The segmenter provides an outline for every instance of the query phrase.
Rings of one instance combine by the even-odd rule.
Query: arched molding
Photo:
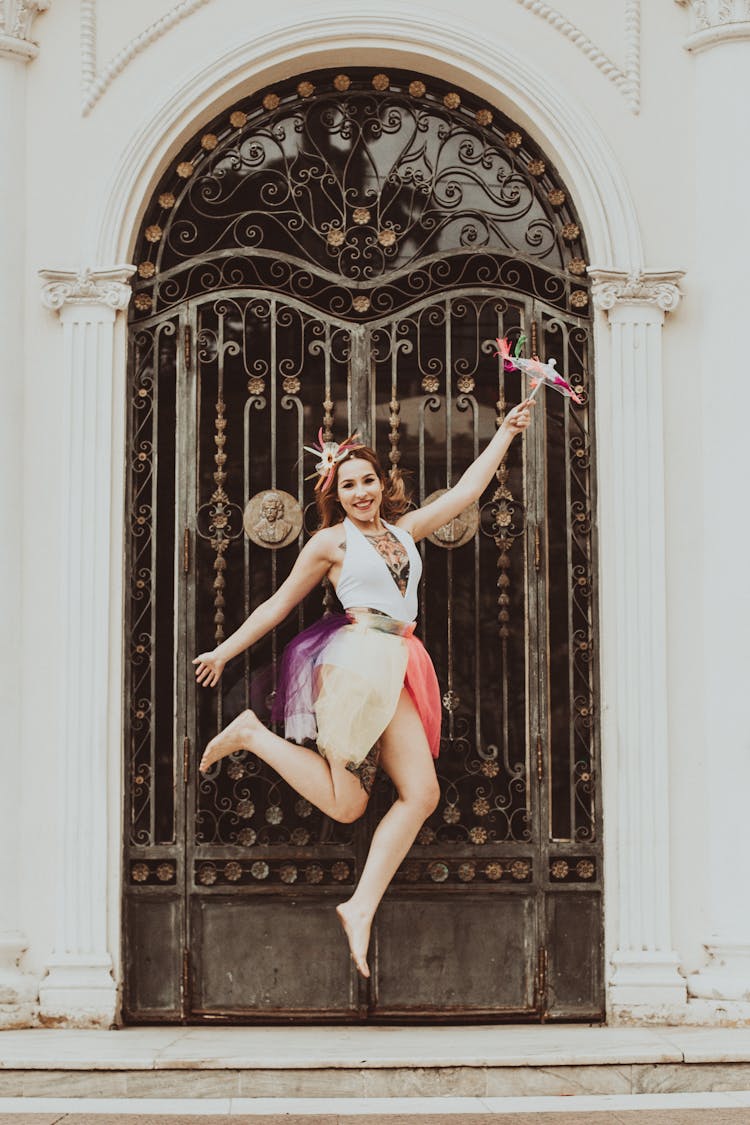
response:
[[[528,59],[505,45],[493,43],[434,12],[428,22],[420,15],[371,14],[366,17],[336,11],[261,34],[199,68],[168,95],[125,145],[93,229],[93,260],[102,264],[130,259],[140,213],[167,162],[200,121],[231,102],[238,88],[247,95],[249,73],[258,89],[293,65],[296,71],[332,64],[346,54],[369,52],[379,65],[396,65],[449,78],[511,113],[552,157],[573,198],[586,230],[591,260],[600,268],[612,268],[639,275],[643,270],[643,257],[638,220],[625,177],[606,138],[579,104]]]
[[[135,57],[199,8],[205,5],[209,0],[182,0],[166,13],[152,23],[129,42],[108,61],[100,72],[97,68],[96,25],[96,10],[97,0],[81,0],[81,66],[84,97],[82,111],[85,116],[98,101],[107,88]]]
[[[568,39],[583,53],[585,57],[611,81],[624,97],[631,112],[638,114],[640,107],[640,0],[625,0],[623,34],[625,50],[625,63],[623,67],[616,63],[581,30],[559,11],[542,0],[515,0],[519,5],[550,24],[559,34]]]
[[[541,0],[515,0],[519,5],[547,23],[582,52],[584,56],[612,82],[624,97],[631,112],[638,114],[640,107],[640,0],[625,0],[623,34],[625,49],[625,64],[620,66],[613,60],[579,28],[555,8]],[[82,110],[84,115],[90,112],[110,85],[135,57],[203,5],[209,0],[182,0],[132,39],[103,66],[102,71],[98,71],[96,37],[96,0],[81,0],[81,63],[84,99]]]

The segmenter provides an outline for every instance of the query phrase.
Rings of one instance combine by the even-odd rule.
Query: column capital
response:
[[[37,15],[49,8],[51,0],[9,0],[9,3],[0,2],[0,57],[9,57],[28,62],[37,56],[39,49],[38,44],[30,39],[32,24]]]
[[[623,304],[650,307],[661,314],[675,310],[681,298],[682,294],[679,284],[686,271],[667,271],[663,272],[649,271],[638,274],[606,269],[591,268],[587,271],[592,280],[592,295],[594,306],[598,309],[608,312]]]
[[[100,305],[115,311],[126,308],[131,298],[131,287],[127,282],[135,271],[134,265],[117,265],[113,269],[93,270],[86,268],[76,271],[40,270],[39,275],[42,281],[41,299],[44,306],[53,311],[61,311],[66,305]]]
[[[691,30],[684,47],[689,51],[696,52],[726,41],[750,39],[750,3],[746,0],[675,0],[682,6],[690,9],[692,18]]]

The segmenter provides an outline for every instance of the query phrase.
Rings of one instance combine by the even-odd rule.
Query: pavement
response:
[[[750,1120],[750,1111],[741,1109],[699,1110],[627,1112],[568,1113],[508,1115],[468,1115],[460,1118],[461,1125],[487,1125],[491,1122],[501,1125],[694,1125],[746,1125]],[[143,1125],[144,1121],[158,1122],[162,1125],[188,1125],[195,1121],[195,1117],[172,1116],[155,1118],[130,1115],[105,1115],[91,1114],[51,1115],[1,1114],[0,1119],[2,1125],[122,1125]],[[457,1125],[455,1116],[433,1115],[416,1118],[411,1115],[396,1115],[385,1118],[379,1115],[347,1116],[326,1115],[308,1116],[275,1115],[262,1118],[265,1125],[355,1125],[383,1125],[384,1120],[390,1125],[414,1125],[415,1121],[428,1125]],[[206,1116],[199,1119],[214,1125],[236,1125],[238,1116]],[[260,1119],[238,1118],[247,1121]]]
[[[501,1125],[694,1125],[747,1125],[750,1118],[745,1110],[724,1110],[720,1111],[696,1110],[695,1111],[630,1113],[618,1114],[606,1112],[591,1114],[539,1114],[504,1116],[469,1116],[461,1118],[461,1125],[486,1125],[490,1122],[497,1122]],[[144,1117],[128,1115],[107,1116],[84,1114],[58,1116],[42,1115],[0,1115],[1,1125],[58,1125],[63,1122],[67,1125],[143,1125]],[[384,1117],[370,1115],[358,1117],[321,1115],[300,1117],[275,1115],[262,1119],[269,1125],[354,1125],[383,1125]],[[455,1117],[433,1115],[418,1119],[426,1125],[455,1125]],[[196,1119],[192,1117],[158,1117],[161,1125],[187,1125]],[[200,1119],[218,1125],[236,1125],[237,1117],[213,1116]],[[402,1115],[386,1118],[390,1125],[414,1125],[415,1117]]]
[[[700,1125],[750,1125],[750,1092],[503,1098],[275,1099],[96,1099],[0,1098],[0,1125],[194,1125],[197,1119],[215,1125],[235,1125],[239,1122],[253,1122],[262,1125]]]

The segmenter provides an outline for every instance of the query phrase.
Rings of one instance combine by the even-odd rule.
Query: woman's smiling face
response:
[[[346,515],[356,521],[369,523],[377,518],[380,508],[383,490],[379,476],[371,463],[363,458],[352,457],[339,466],[337,477],[337,497]]]

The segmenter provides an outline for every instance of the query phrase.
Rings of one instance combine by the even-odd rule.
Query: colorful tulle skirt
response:
[[[312,740],[325,757],[355,769],[363,763],[394,715],[402,689],[406,688],[422,722],[432,756],[437,757],[439,749],[441,714],[439,687],[431,659],[414,632],[414,625],[371,611],[353,610],[346,614],[330,614],[298,635],[284,650],[272,712],[273,720],[284,724],[285,736],[296,743]]]

